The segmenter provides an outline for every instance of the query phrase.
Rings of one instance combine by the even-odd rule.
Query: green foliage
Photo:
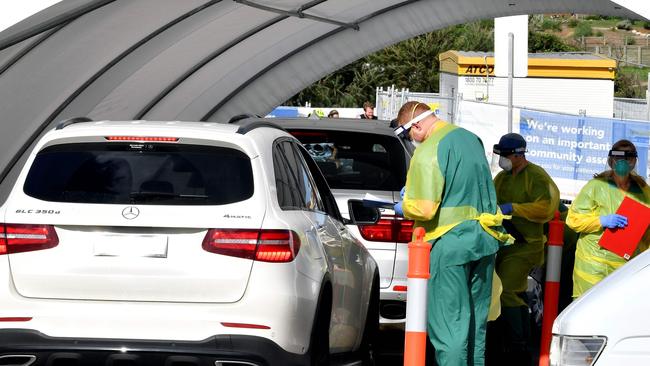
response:
[[[583,36],[588,37],[588,36],[592,36],[593,33],[592,28],[590,24],[586,22],[580,22],[576,27],[574,33],[574,37],[579,38]]]
[[[542,33],[529,32],[528,47],[529,45],[529,52],[537,53],[542,52],[570,52],[579,51],[578,48],[568,44],[558,37],[552,34]]]
[[[561,25],[560,21],[552,19],[544,19],[541,25],[541,29],[545,31],[550,31],[548,30],[557,31],[561,31]]]
[[[302,91],[287,101],[285,105],[303,105],[309,101],[313,106],[358,107],[366,100],[374,102],[376,87],[393,85],[397,88],[407,88],[414,91],[427,92],[437,92],[439,87],[439,54],[448,50],[493,51],[493,20],[484,20],[465,24],[453,26],[429,33],[401,42],[365,57],[323,78]]]
[[[579,21],[575,18],[571,18],[567,23],[568,27],[573,28],[575,28],[579,23]]]
[[[604,35],[602,31],[600,31],[600,30],[596,32],[595,34],[596,35],[594,36],[601,37]]]
[[[645,98],[645,87],[643,86],[644,76],[646,79],[650,68],[643,68],[623,67],[618,70],[615,79],[615,97],[634,98]]]
[[[644,29],[649,30],[650,30],[650,21],[644,21],[642,25]]]
[[[437,92],[439,87],[439,54],[448,50],[473,51],[493,51],[493,20],[485,20],[466,24],[453,26],[429,33],[401,42],[365,57],[348,65],[316,82],[288,100],[285,104],[297,106],[310,102],[313,106],[336,107],[360,107],[365,100],[374,102],[376,87],[395,85],[397,89],[405,88],[420,92]],[[561,38],[552,34],[530,31],[529,36],[529,52],[572,52],[580,49],[563,42]],[[531,28],[536,28],[531,22]]]

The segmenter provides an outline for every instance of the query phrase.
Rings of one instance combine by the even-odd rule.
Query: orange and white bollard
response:
[[[429,269],[431,244],[423,241],[425,231],[423,227],[419,227],[414,230],[415,240],[408,244],[407,300],[406,313],[404,357],[404,366],[425,366],[426,354],[427,330],[427,322],[426,318],[427,308],[427,285],[430,274]]]
[[[564,222],[559,219],[560,212],[556,211],[554,219],[549,222],[549,234],[546,265],[546,277],[544,291],[544,308],[542,320],[539,366],[549,366],[549,359],[550,345],[552,337],[552,324],[557,316],[558,310],[561,268],[564,226]]]

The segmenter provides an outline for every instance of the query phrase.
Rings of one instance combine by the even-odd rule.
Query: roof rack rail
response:
[[[70,125],[78,123],[89,122],[94,121],[90,118],[86,117],[74,117],[72,118],[66,119],[58,123],[57,127],[56,125],[56,130],[60,130]]]

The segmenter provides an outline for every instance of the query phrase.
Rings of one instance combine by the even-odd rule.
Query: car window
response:
[[[278,153],[273,155],[279,159],[284,161],[284,172],[282,173],[286,182],[285,186],[291,190],[292,201],[293,205],[302,209],[323,211],[323,207],[318,198],[316,189],[312,182],[308,172],[299,151],[297,151],[292,141],[284,139],[277,144],[278,148]],[[294,196],[298,194],[298,199]]]
[[[325,211],[329,216],[343,223],[343,219],[338,208],[336,201],[331,191],[318,166],[304,148],[300,148],[300,153],[302,154],[317,188]]]
[[[305,202],[307,202],[307,209],[325,212],[324,206],[320,196],[319,190],[313,179],[313,175],[310,170],[301,151],[301,146],[297,143],[292,141],[290,144],[293,156],[298,164],[299,171],[297,173],[301,182],[301,192],[303,192],[305,198]]]
[[[316,162],[326,179],[331,189],[354,189],[399,191],[404,184],[407,170],[405,149],[399,139],[393,136],[349,131],[309,130],[290,130],[292,134],[299,139],[305,148]]]
[[[273,150],[273,158],[274,170],[277,193],[278,203],[283,210],[298,209],[303,207],[302,201],[299,195],[299,191],[293,175],[290,171],[289,165],[285,157],[284,148],[283,150],[280,143],[274,145]]]
[[[246,200],[253,195],[253,175],[250,159],[245,153],[231,148],[184,144],[128,143],[91,143],[63,144],[47,147],[38,153],[29,171],[23,188],[25,193],[32,197],[47,201],[78,203],[185,205],[222,205]]]

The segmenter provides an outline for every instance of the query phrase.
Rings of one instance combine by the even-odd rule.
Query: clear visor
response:
[[[499,161],[501,157],[501,156],[494,152],[491,154],[491,158],[489,158],[490,164],[490,170],[493,178],[502,170],[499,165]]]

